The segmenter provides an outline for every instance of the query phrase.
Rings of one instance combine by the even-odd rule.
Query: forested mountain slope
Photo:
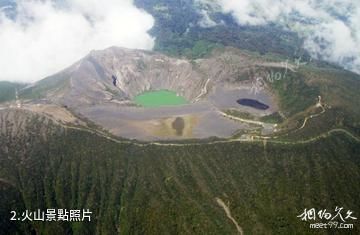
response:
[[[222,207],[217,203],[216,198],[223,200],[230,210],[233,217],[246,234],[312,234],[307,224],[296,217],[306,208],[325,208],[332,209],[340,205],[355,211],[359,211],[358,195],[360,194],[360,155],[359,142],[345,133],[337,133],[304,143],[278,143],[257,141],[250,143],[232,143],[174,146],[163,146],[117,143],[87,132],[65,128],[53,122],[27,112],[13,111],[14,113],[1,114],[2,120],[6,120],[6,115],[13,115],[6,130],[2,129],[0,152],[1,217],[1,230],[7,234],[36,232],[40,234],[218,234],[237,234],[236,226],[227,217]],[[34,210],[50,208],[89,208],[94,214],[92,223],[20,223],[7,224],[11,208]],[[358,234],[359,223],[350,233]],[[333,230],[334,234],[342,234],[340,230]]]

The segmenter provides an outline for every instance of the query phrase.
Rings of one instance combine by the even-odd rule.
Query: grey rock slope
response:
[[[63,71],[42,80],[22,91],[22,100],[28,98],[35,107],[43,103],[68,108],[75,114],[84,117],[118,136],[143,140],[164,139],[222,137],[228,137],[240,129],[254,129],[247,123],[243,123],[224,116],[223,109],[233,108],[259,116],[269,115],[277,110],[276,103],[269,91],[265,90],[255,95],[250,92],[252,82],[258,75],[252,72],[256,70],[260,77],[262,71],[261,67],[281,66],[280,63],[267,63],[265,59],[249,53],[232,48],[217,49],[205,58],[194,60],[170,57],[159,53],[140,50],[133,50],[115,47],[100,51],[92,51],[84,58]],[[169,89],[186,98],[189,104],[178,107],[169,106],[149,109],[140,107],[134,107],[133,98],[146,91]],[[250,110],[240,106],[236,101],[241,98],[254,98],[266,103],[271,107],[266,111]],[[178,135],[173,129],[173,123],[180,119],[184,121],[183,135]]]
[[[93,51],[83,59],[73,65],[67,69],[57,74],[47,78],[37,83],[28,89],[36,90],[40,94],[53,102],[73,107],[84,105],[100,104],[112,100],[123,102],[132,100],[137,95],[145,91],[166,89],[174,91],[183,96],[189,101],[194,101],[201,93],[206,83],[210,88],[215,86],[220,83],[236,83],[238,78],[247,73],[249,66],[255,64],[255,59],[251,56],[243,52],[229,48],[215,52],[207,58],[194,61],[169,57],[165,55],[158,53],[139,50],[133,50],[115,47],[112,47],[105,50],[99,51]],[[117,79],[114,86],[114,77]]]

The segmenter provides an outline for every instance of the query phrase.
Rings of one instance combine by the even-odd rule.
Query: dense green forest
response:
[[[204,56],[212,48],[222,46],[230,46],[257,52],[261,54],[272,53],[283,55],[291,58],[301,56],[305,59],[309,58],[309,54],[302,49],[303,40],[296,34],[278,26],[272,24],[264,26],[252,26],[246,25],[242,26],[238,25],[231,15],[215,11],[211,14],[211,18],[218,24],[211,27],[202,27],[198,24],[201,19],[201,15],[196,1],[192,0],[134,0],[136,5],[152,15],[155,20],[155,24],[150,33],[156,38],[154,51],[155,50],[176,56],[185,56],[189,58],[196,58]]]
[[[14,135],[16,126],[9,124],[0,137],[0,197],[2,202],[0,206],[0,230],[4,234],[29,234],[35,231],[40,234],[236,234],[236,227],[226,216],[225,212],[216,202],[215,197],[221,198],[230,208],[232,215],[247,234],[341,234],[345,234],[340,230],[322,230],[310,231],[308,222],[303,222],[297,217],[306,208],[312,208],[333,210],[337,205],[358,212],[360,208],[358,197],[360,193],[360,152],[359,143],[347,135],[339,133],[305,144],[286,144],[267,142],[212,144],[166,147],[150,145],[145,147],[134,144],[119,144],[93,134],[75,130],[65,130],[49,122],[44,126],[44,120],[32,115],[27,118],[25,131]],[[93,213],[93,222],[41,223],[9,222],[10,210],[24,211],[51,208],[72,208],[76,209],[89,208]],[[347,234],[359,234],[359,224],[356,220],[355,228]],[[28,114],[18,111],[17,116],[20,120]]]

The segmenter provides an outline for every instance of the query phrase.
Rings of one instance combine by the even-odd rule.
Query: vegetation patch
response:
[[[288,117],[302,111],[315,104],[320,93],[317,87],[310,86],[306,84],[304,79],[300,73],[298,73],[287,71],[285,76],[279,80],[275,80],[272,84],[272,88],[279,98],[280,107]],[[285,69],[276,69],[274,73],[279,72],[285,74]]]
[[[8,101],[13,100],[16,98],[16,89],[20,89],[24,87],[26,85],[24,84],[10,82],[0,81],[0,102],[4,102]]]
[[[277,112],[274,113],[260,118],[260,121],[268,123],[272,123],[276,124],[280,123],[284,121],[283,117]]]

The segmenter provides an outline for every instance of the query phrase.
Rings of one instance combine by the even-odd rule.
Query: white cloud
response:
[[[338,63],[346,68],[358,73],[360,73],[360,1],[356,0],[237,0],[214,0],[212,4],[217,4],[222,12],[232,14],[236,21],[241,25],[264,25],[270,22],[290,26],[295,31],[306,38],[305,48],[315,57],[321,58],[333,62]],[[209,0],[195,0],[205,4],[209,4]]]
[[[131,48],[146,49],[152,49],[155,40],[146,32],[151,29],[154,23],[152,16],[134,6],[132,0],[67,0],[60,6],[49,0],[17,0],[17,17],[14,21],[6,17],[4,13],[0,13],[0,80],[36,81],[67,67],[84,56],[93,49],[103,49],[114,45]]]

